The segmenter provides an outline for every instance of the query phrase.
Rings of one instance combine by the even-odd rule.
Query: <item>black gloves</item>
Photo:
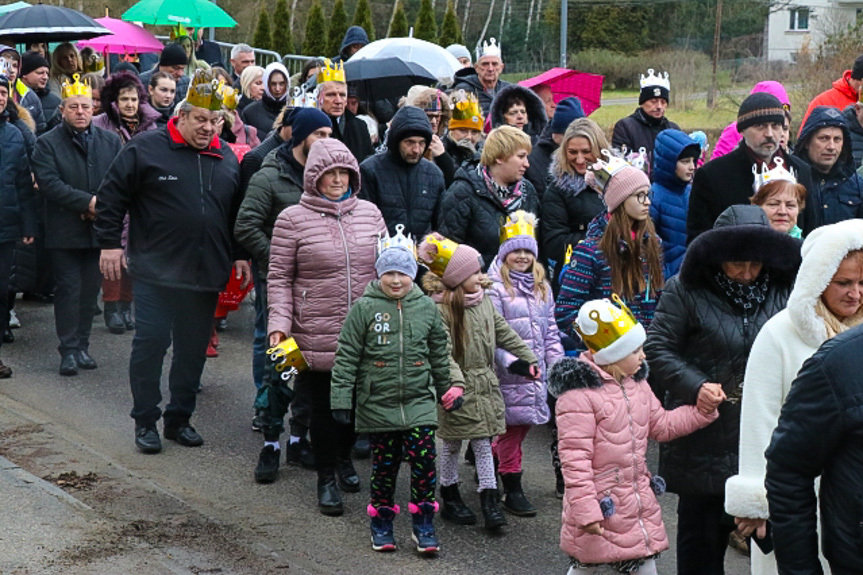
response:
[[[527,378],[533,377],[530,371],[531,364],[524,360],[518,359],[510,363],[507,369],[512,374],[521,376]]]

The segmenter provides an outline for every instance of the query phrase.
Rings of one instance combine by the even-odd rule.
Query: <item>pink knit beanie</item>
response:
[[[603,191],[603,198],[606,204],[608,213],[611,213],[640,188],[650,188],[650,181],[645,172],[634,167],[630,166],[625,166],[613,175]],[[592,171],[588,170],[585,176],[586,183],[592,187],[596,187],[596,181],[595,176]]]
[[[482,259],[480,253],[473,248],[465,244],[460,244],[450,259],[441,279],[445,286],[451,289],[456,288],[473,274],[481,271],[482,267]]]

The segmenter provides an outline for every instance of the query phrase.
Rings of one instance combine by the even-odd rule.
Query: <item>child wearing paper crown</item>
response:
[[[440,397],[444,408],[452,408],[464,385],[458,378],[452,381],[457,388],[450,392],[450,361],[446,329],[433,301],[413,282],[417,269],[413,243],[401,233],[403,226],[399,225],[395,237],[385,239],[375,267],[379,279],[371,282],[349,312],[339,336],[329,398],[335,420],[349,423],[356,395],[355,431],[368,434],[372,452],[372,472],[368,513],[371,519],[372,548],[376,551],[394,551],[393,519],[401,509],[394,502],[395,487],[403,452],[410,464],[411,472],[409,509],[413,519],[413,539],[420,553],[436,553],[439,548],[432,519],[439,506],[435,501],[436,467],[435,430],[438,424],[435,398]]]
[[[530,347],[538,360],[538,366],[543,375],[542,379],[536,380],[511,373],[507,368],[516,358],[507,351],[498,348],[495,353],[495,368],[505,405],[506,431],[494,441],[493,450],[499,462],[498,468],[504,488],[503,509],[520,516],[535,516],[536,510],[526,498],[521,485],[522,467],[522,443],[532,426],[549,422],[549,413],[545,376],[548,368],[564,355],[554,315],[554,299],[542,265],[537,261],[538,246],[534,236],[537,220],[533,214],[519,210],[508,218],[501,232],[502,245],[488,272],[493,284],[488,294],[496,310]]]
[[[587,301],[579,310],[575,328],[589,349],[576,358],[566,357],[555,364],[549,375],[549,391],[557,397],[556,417],[559,434],[559,449],[565,484],[560,547],[571,557],[570,575],[612,572],[646,575],[656,575],[655,557],[669,547],[657,495],[664,491],[664,480],[651,475],[644,462],[649,439],[666,442],[706,426],[718,417],[716,409],[704,414],[695,406],[683,406],[671,411],[665,411],[647,383],[647,365],[642,347],[646,338],[645,329],[615,294],[612,302],[607,299]]]
[[[445,406],[449,395],[463,393],[463,406],[457,411],[438,410],[439,422],[438,436],[441,440],[440,475],[443,518],[457,524],[467,525],[476,523],[476,516],[462,501],[458,487],[458,465],[463,440],[468,440],[474,452],[484,524],[486,530],[493,531],[508,523],[500,509],[491,443],[491,437],[505,433],[504,404],[494,366],[495,348],[505,349],[515,357],[508,367],[510,372],[537,380],[541,375],[535,355],[498,313],[484,291],[491,284],[481,272],[482,262],[479,252],[469,246],[453,242],[435,233],[426,237],[419,248],[419,258],[430,268],[423,278],[423,285],[438,307],[452,342],[452,381],[464,381],[464,388],[453,387],[442,399]]]
[[[651,196],[649,179],[644,172],[603,150],[606,161],[601,160],[591,166],[585,175],[586,184],[601,191],[608,212],[596,216],[589,226],[585,239],[573,248],[572,257],[562,276],[561,287],[556,303],[555,314],[559,328],[567,336],[575,337],[574,322],[579,310],[587,301],[609,297],[617,292],[641,323],[649,327],[664,282],[662,264],[662,246],[650,218]]]

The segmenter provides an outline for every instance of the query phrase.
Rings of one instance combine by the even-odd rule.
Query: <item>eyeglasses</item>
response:
[[[653,194],[652,191],[644,191],[636,194],[635,193],[635,197],[638,202],[643,205],[648,203],[648,201],[652,202],[652,198]]]

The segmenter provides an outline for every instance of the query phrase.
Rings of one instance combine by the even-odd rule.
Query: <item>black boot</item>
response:
[[[339,516],[343,514],[343,507],[341,495],[336,480],[334,468],[326,468],[318,471],[317,489],[319,510],[322,514],[330,516]]]
[[[476,523],[477,519],[473,511],[465,505],[460,495],[458,483],[448,486],[441,486],[440,491],[443,503],[441,515],[443,519],[459,525],[472,525]]]
[[[118,302],[119,311],[120,313],[126,330],[134,330],[134,323],[132,317],[131,306],[131,302]]]
[[[104,318],[106,326],[109,329],[110,333],[117,334],[125,333],[126,329],[119,307],[119,302],[104,302]]]
[[[501,474],[501,477],[504,489],[504,496],[502,506],[505,510],[517,516],[532,517],[536,515],[536,510],[526,498],[521,485],[522,472],[515,473]]]
[[[480,491],[480,496],[481,508],[484,518],[484,528],[489,531],[494,531],[507,524],[507,520],[499,506],[499,501],[500,497],[497,489],[485,489]]]
[[[353,465],[352,461],[349,458],[338,462],[336,470],[339,488],[343,491],[353,493],[359,492],[361,489],[361,484],[360,479]]]
[[[257,483],[268,484],[274,482],[278,476],[279,465],[281,452],[270,445],[266,445],[260,453],[258,462],[254,472],[254,478]]]

